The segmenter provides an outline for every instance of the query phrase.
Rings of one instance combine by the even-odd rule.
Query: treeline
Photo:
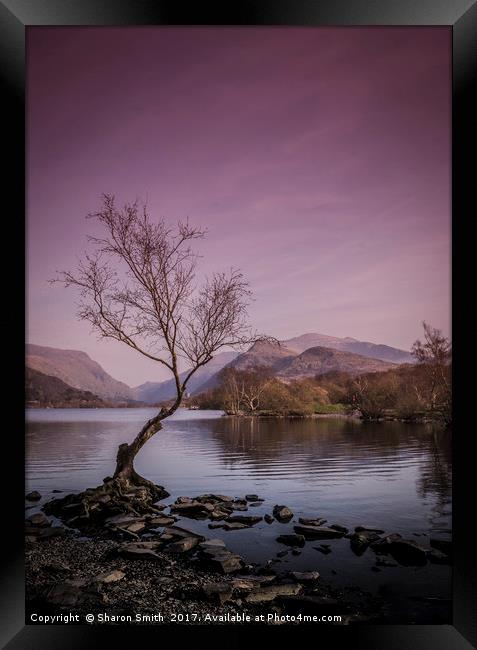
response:
[[[232,367],[224,368],[219,375],[219,386],[194,398],[193,403],[202,408],[222,409],[231,414],[307,416],[322,413],[357,413],[364,419],[397,418],[410,421],[427,419],[438,420],[450,425],[452,418],[452,387],[451,346],[449,341],[437,330],[424,323],[424,342],[416,341],[412,349],[416,364],[405,364],[384,372],[369,373],[354,377],[342,372],[331,372],[314,378],[298,380],[286,383],[276,378],[265,368],[238,370]]]

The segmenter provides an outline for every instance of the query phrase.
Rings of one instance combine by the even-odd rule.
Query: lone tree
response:
[[[87,216],[96,219],[103,227],[104,237],[87,237],[93,251],[85,255],[75,272],[62,272],[57,280],[79,289],[81,298],[78,314],[79,318],[90,322],[100,337],[117,340],[168,369],[175,381],[175,398],[172,406],[160,408],[159,412],[146,422],[133,441],[119,446],[113,479],[123,487],[144,486],[154,491],[154,484],[140,476],[134,469],[134,459],[146,442],[162,428],[162,421],[172,415],[180,406],[190,379],[199,368],[207,364],[223,346],[241,346],[255,341],[247,322],[247,308],[250,302],[251,291],[241,272],[233,268],[227,273],[215,273],[197,287],[196,268],[198,256],[191,247],[192,242],[205,236],[205,231],[180,221],[174,228],[168,226],[163,219],[155,222],[150,219],[146,207],[137,201],[118,209],[113,196],[103,194],[101,210]],[[180,374],[179,364],[181,360],[188,369],[185,376]]]

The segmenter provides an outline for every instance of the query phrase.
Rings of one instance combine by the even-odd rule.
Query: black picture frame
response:
[[[476,168],[471,163],[475,143],[475,120],[477,105],[472,93],[477,67],[477,2],[473,0],[356,0],[246,0],[214,6],[201,3],[187,7],[178,2],[154,0],[0,0],[0,45],[3,121],[4,196],[11,204],[4,214],[3,296],[6,307],[1,321],[4,350],[10,354],[8,410],[14,417],[12,425],[4,425],[3,449],[11,474],[4,484],[4,514],[7,526],[3,533],[2,569],[0,587],[1,646],[13,650],[21,648],[92,648],[114,643],[120,648],[140,643],[144,632],[150,633],[150,628],[39,626],[25,625],[23,536],[24,460],[24,440],[21,430],[24,419],[24,329],[21,324],[24,311],[24,217],[26,204],[25,181],[25,30],[32,25],[269,25],[319,26],[386,25],[414,26],[447,25],[453,28],[453,149],[452,192],[454,379],[455,383],[453,455],[454,459],[453,502],[454,555],[453,578],[453,624],[436,626],[324,626],[312,629],[320,643],[353,643],[356,648],[379,649],[424,648],[458,650],[477,646],[477,609],[474,541],[466,529],[466,519],[474,505],[469,499],[473,459],[467,452],[468,439],[473,435],[466,428],[464,406],[472,403],[469,383],[462,380],[467,353],[463,331],[466,320],[464,282],[469,273],[468,258],[459,252],[471,221]],[[240,647],[251,630],[221,627],[194,629],[194,645],[223,645]],[[255,639],[264,632],[268,643],[284,638],[284,626],[251,631]],[[177,643],[182,632],[190,634],[190,629],[175,627],[172,632]],[[301,634],[311,631],[291,629],[295,644]],[[162,629],[156,640],[165,640]]]

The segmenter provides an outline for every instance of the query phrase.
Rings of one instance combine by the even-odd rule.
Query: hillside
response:
[[[292,359],[283,367],[277,373],[277,377],[288,381],[325,374],[332,371],[343,372],[354,376],[365,373],[380,372],[387,370],[395,366],[395,364],[377,359],[371,359],[362,355],[317,346],[307,350]]]
[[[395,363],[412,363],[414,360],[409,352],[386,345],[360,341],[351,337],[341,338],[315,333],[308,333],[300,336],[283,341],[283,345],[297,353],[301,353],[308,349],[315,347],[323,347],[357,354],[367,357]]]
[[[118,400],[129,400],[134,399],[133,391],[125,384],[112,378],[99,364],[91,359],[86,353],[75,350],[66,350],[29,344],[26,347],[26,366],[49,376],[58,378],[71,387],[84,391],[90,391],[103,399]]]
[[[174,380],[170,379],[162,382],[147,382],[132,389],[136,399],[151,404],[170,399],[174,397],[176,389]],[[206,366],[199,368],[188,383],[188,392],[193,393],[226,365],[235,359],[239,353],[235,351],[226,351],[216,355]],[[184,372],[180,376],[183,380],[188,373]]]
[[[105,402],[89,391],[82,391],[72,387],[56,377],[47,375],[31,368],[26,368],[25,379],[25,385],[26,401],[31,405],[39,406],[43,407],[47,406],[66,407],[103,407],[108,405]]]

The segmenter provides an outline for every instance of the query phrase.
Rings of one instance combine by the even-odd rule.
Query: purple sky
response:
[[[75,292],[47,283],[57,270],[74,267],[93,225],[83,217],[98,207],[101,192],[114,193],[120,201],[146,198],[151,212],[172,221],[184,216],[210,230],[200,247],[204,271],[240,266],[250,281],[256,299],[250,310],[253,327],[282,339],[312,331],[408,348],[421,333],[422,319],[450,333],[450,146],[451,30],[444,28],[130,28],[28,28],[28,340],[36,344],[84,350],[114,376],[132,385],[165,378],[162,370],[117,342],[96,340],[88,325],[75,320]]]

